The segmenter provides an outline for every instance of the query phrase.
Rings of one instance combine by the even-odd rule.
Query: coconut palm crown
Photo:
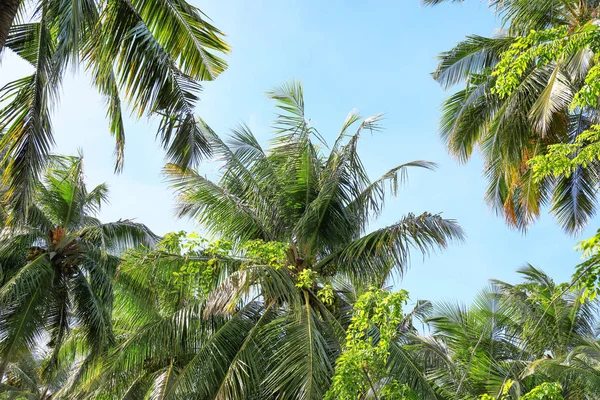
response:
[[[167,165],[166,170],[171,183],[179,194],[179,214],[197,219],[209,232],[237,243],[255,239],[289,243],[288,259],[298,272],[309,268],[322,275],[346,274],[365,283],[382,282],[392,271],[401,272],[405,270],[411,248],[426,254],[436,248],[446,247],[450,240],[463,239],[463,233],[456,221],[445,219],[437,214],[406,215],[394,224],[366,234],[369,225],[382,211],[386,195],[396,195],[399,185],[406,182],[409,167],[435,169],[435,164],[425,161],[414,161],[396,166],[375,181],[370,180],[358,154],[358,141],[365,131],[379,131],[381,114],[364,119],[354,111],[348,115],[327,155],[321,150],[328,147],[323,137],[305,116],[302,84],[293,82],[277,88],[268,94],[276,102],[279,112],[274,123],[275,134],[269,150],[264,150],[246,125],[235,130],[227,142],[212,132],[210,142],[222,166],[219,181],[212,181],[193,170],[185,170],[173,164]]]
[[[158,238],[145,226],[128,219],[104,224],[97,217],[100,207],[107,201],[108,189],[104,183],[88,191],[84,181],[82,157],[52,156],[43,180],[36,186],[34,202],[30,208],[25,224],[4,229],[0,239],[0,379],[8,364],[42,343],[54,351],[54,362],[71,329],[76,331],[80,340],[88,345],[91,352],[97,354],[112,341],[111,318],[113,275],[120,260],[117,255],[126,247],[140,245],[152,246]]]

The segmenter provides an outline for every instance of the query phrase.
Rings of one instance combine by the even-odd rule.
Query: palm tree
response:
[[[426,253],[435,247],[446,247],[449,240],[462,238],[462,231],[455,222],[427,213],[417,216],[410,214],[393,225],[365,234],[367,227],[381,211],[386,193],[396,194],[398,184],[404,181],[408,167],[434,168],[432,163],[417,161],[397,166],[373,182],[369,179],[357,152],[359,138],[365,130],[378,131],[379,115],[362,120],[355,111],[349,114],[329,154],[323,154],[319,149],[327,146],[326,142],[305,116],[303,90],[299,83],[291,83],[269,92],[281,111],[275,122],[275,134],[270,151],[264,151],[250,130],[244,126],[234,131],[228,144],[216,135],[211,135],[211,145],[223,164],[218,182],[214,182],[193,171],[170,165],[165,168],[172,184],[180,194],[180,215],[196,218],[210,233],[239,244],[252,240],[285,243],[287,261],[292,268],[274,271],[272,267],[258,266],[235,273],[215,293],[225,290],[228,295],[214,294],[215,298],[238,302],[249,289],[258,285],[263,300],[259,302],[265,327],[252,333],[269,340],[263,344],[267,368],[262,387],[288,398],[321,398],[327,389],[335,360],[343,340],[343,323],[338,329],[333,321],[342,318],[352,301],[340,294],[335,296],[340,307],[330,311],[318,295],[328,284],[334,293],[347,292],[338,282],[345,276],[359,289],[370,284],[381,286],[391,274],[405,272],[410,248]],[[273,289],[264,275],[275,276],[280,287]],[[352,126],[358,123],[358,127],[351,133]],[[313,137],[321,144],[313,143]]]
[[[82,65],[91,76],[93,83],[105,100],[110,132],[115,138],[116,171],[123,167],[125,136],[122,114],[122,96],[131,105],[133,114],[139,117],[154,115],[161,117],[158,135],[170,159],[183,165],[193,165],[210,151],[200,125],[194,117],[194,109],[201,87],[198,81],[215,79],[226,67],[226,62],[217,55],[230,51],[221,32],[211,24],[200,10],[183,0],[149,1],[104,0],[76,3],[43,0],[28,2],[9,0],[0,4],[0,50],[6,38],[5,46],[34,67],[34,73],[5,85],[0,91],[0,130],[3,134],[0,144],[3,150],[3,181],[10,207],[25,214],[36,181],[44,167],[53,143],[53,135],[50,114],[59,97],[62,78],[70,65]],[[27,11],[33,9],[31,20],[25,21]]]
[[[595,53],[589,46],[569,53],[559,60],[546,63],[537,63],[537,58],[529,62],[516,88],[510,95],[503,97],[493,91],[498,77],[492,73],[502,55],[519,36],[527,35],[531,31],[563,26],[572,32],[594,21],[600,3],[596,1],[563,0],[559,1],[543,0],[526,1],[510,0],[506,1],[491,1],[490,5],[503,21],[504,31],[497,37],[470,36],[451,50],[440,55],[440,62],[433,76],[445,89],[459,84],[465,86],[444,102],[440,130],[450,152],[460,162],[467,162],[476,148],[480,149],[485,162],[485,173],[488,184],[486,200],[497,213],[503,215],[510,225],[524,229],[537,219],[543,206],[549,205],[562,227],[569,232],[578,232],[595,213],[597,205],[595,190],[599,182],[598,165],[578,169],[570,176],[548,177],[539,182],[535,180],[528,162],[533,157],[546,154],[549,144],[570,143],[581,133],[600,120],[597,109],[592,107],[571,109],[571,102],[584,83],[586,75],[595,64]],[[439,4],[444,0],[422,0],[427,4]]]
[[[143,248],[129,253],[119,268],[115,287],[114,328],[117,343],[111,354],[83,374],[81,379],[65,386],[59,393],[83,399],[106,398],[143,398],[148,395],[158,399],[181,398],[209,398],[228,399],[285,397],[290,398],[322,398],[345,337],[345,331],[352,315],[352,305],[362,291],[342,280],[333,286],[330,299],[315,287],[309,304],[313,327],[307,326],[304,299],[289,272],[290,265],[282,259],[275,261],[250,258],[248,253],[236,256],[228,251],[215,253],[213,246],[184,240],[176,244],[168,236],[155,250]],[[437,399],[435,393],[405,349],[393,343],[389,369],[390,377],[409,386],[424,399]],[[398,328],[400,332],[416,332],[412,320],[421,317],[431,305],[427,302],[417,302],[415,308],[407,314]],[[325,369],[320,391],[310,383],[313,369]],[[315,334],[314,345],[318,347],[312,360],[306,358],[311,351],[308,333]],[[276,243],[270,242],[260,246],[268,249]],[[278,377],[282,372],[287,372],[287,377]],[[378,382],[377,389],[387,382]]]
[[[416,351],[417,359],[421,360],[425,374],[432,385],[444,399],[463,398],[474,398],[486,393],[498,394],[506,378],[513,379],[518,378],[523,366],[523,361],[529,354],[521,355],[521,350],[513,340],[512,328],[519,322],[512,321],[510,315],[499,301],[492,296],[490,291],[484,290],[476,298],[471,307],[450,303],[435,303],[427,321],[432,331],[431,335],[422,336],[416,335],[406,339],[408,346]]]
[[[369,225],[382,211],[386,195],[396,195],[399,187],[407,178],[407,170],[412,167],[434,169],[436,164],[425,161],[414,161],[396,166],[375,181],[370,180],[357,152],[359,139],[365,131],[379,131],[381,114],[363,119],[354,111],[347,116],[328,156],[319,151],[328,144],[304,115],[303,89],[299,83],[292,82],[269,93],[281,113],[274,122],[275,132],[271,150],[265,152],[247,126],[236,129],[227,143],[206,127],[211,145],[218,160],[223,163],[218,181],[213,182],[195,171],[173,164],[166,165],[165,171],[173,187],[179,194],[179,215],[194,218],[211,233],[238,244],[255,239],[288,243],[290,263],[300,272],[309,268],[320,274],[327,276],[343,273],[360,280],[361,284],[382,282],[392,271],[401,272],[405,270],[411,247],[426,253],[434,248],[446,246],[449,240],[462,238],[462,231],[454,220],[447,220],[436,214],[406,215],[395,224],[365,234]],[[350,131],[357,124],[356,131]]]
[[[376,181],[370,181],[357,154],[358,139],[365,130],[378,130],[379,115],[363,120],[354,112],[349,115],[328,155],[321,153],[327,144],[305,117],[302,85],[293,82],[270,93],[280,109],[272,149],[264,152],[247,126],[236,129],[227,143],[207,128],[212,148],[222,165],[218,182],[209,180],[196,171],[173,165],[165,167],[170,180],[180,195],[180,214],[194,217],[211,233],[232,245],[219,252],[204,244],[194,244],[182,253],[182,246],[163,246],[156,252],[141,251],[130,255],[118,272],[115,330],[119,330],[117,345],[104,371],[93,374],[74,390],[81,399],[100,395],[112,398],[153,396],[160,399],[177,398],[259,398],[322,399],[328,389],[352,313],[353,301],[371,284],[381,286],[392,274],[405,272],[411,249],[426,254],[464,236],[456,222],[431,214],[407,215],[395,224],[365,234],[369,223],[381,212],[387,192],[396,193],[398,184],[405,181],[408,167],[434,168],[432,163],[418,161],[397,166]]]
[[[595,327],[598,322],[597,302],[581,301],[582,292],[570,292],[566,284],[555,284],[549,276],[528,264],[517,272],[524,277],[524,282],[514,285],[492,279],[492,287],[481,292],[470,307],[449,303],[434,304],[427,320],[431,331],[430,335],[410,335],[404,339],[405,346],[423,367],[425,375],[443,398],[474,398],[487,393],[498,396],[507,382],[512,381],[510,398],[517,398],[544,382],[561,382],[565,398],[572,399],[596,398],[598,391],[588,391],[583,394],[590,397],[581,397],[582,380],[566,372],[565,366],[552,368],[572,354],[595,340]]]
[[[87,345],[91,354],[98,355],[114,340],[111,328],[112,280],[119,260],[118,255],[125,248],[141,244],[152,246],[158,238],[145,226],[128,219],[104,224],[95,217],[102,205],[107,201],[108,190],[104,183],[88,191],[84,181],[82,155],[76,157],[52,156],[43,180],[36,186],[34,201],[29,208],[26,223],[3,229],[0,239],[0,379],[4,374],[9,364],[23,358],[41,340],[47,340],[47,347],[53,351],[48,365],[49,371],[57,365],[61,347],[69,335],[70,330],[74,329],[81,345]]]
[[[524,282],[514,285],[496,280],[491,281],[496,291],[508,309],[509,313],[518,321],[522,331],[521,335],[527,339],[527,348],[535,357],[540,358],[549,355],[554,358],[565,357],[573,348],[585,343],[594,336],[597,322],[597,302],[582,301],[582,289],[572,292],[566,283],[556,284],[547,274],[531,265],[527,265],[517,271],[523,277]]]

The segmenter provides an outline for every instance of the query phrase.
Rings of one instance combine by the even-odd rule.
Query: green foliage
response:
[[[519,398],[522,400],[564,400],[562,393],[562,386],[558,383],[550,383],[546,382],[539,385],[534,388]],[[502,391],[499,397],[493,397],[488,394],[481,395],[480,400],[509,400],[510,398],[509,392],[514,383],[513,381],[509,380],[503,386]]]
[[[527,36],[518,36],[507,50],[500,55],[500,60],[490,75],[497,77],[492,93],[497,94],[500,98],[504,98],[512,94],[522,82],[523,76],[534,64],[537,69],[565,58],[587,47],[597,48],[600,44],[600,33],[596,25],[590,24],[570,32],[567,26],[563,26],[539,31],[532,30]],[[600,85],[597,78],[600,74],[600,70],[595,65],[587,73],[585,84],[573,98],[572,107],[597,106],[600,94]]]
[[[455,222],[430,213],[405,216],[396,223],[369,233],[367,226],[381,214],[387,196],[397,194],[398,186],[407,180],[408,170],[412,168],[434,169],[435,164],[419,160],[396,166],[377,179],[370,179],[359,157],[358,149],[365,132],[377,132],[380,128],[381,114],[365,118],[353,111],[348,115],[331,147],[322,145],[323,138],[305,115],[302,84],[289,82],[269,93],[279,111],[274,123],[275,131],[268,151],[262,148],[253,133],[245,126],[236,129],[228,141],[209,131],[211,145],[222,164],[218,178],[213,182],[197,171],[172,164],[166,166],[165,171],[178,195],[180,214],[197,219],[213,235],[245,246],[249,258],[261,258],[264,264],[278,268],[283,265],[300,272],[309,268],[325,278],[341,273],[367,284],[382,282],[393,272],[399,272],[407,264],[410,248],[426,254],[435,248],[444,247],[452,240],[462,238],[462,232]]]
[[[585,261],[576,266],[575,272],[573,275],[573,288],[583,290],[580,297],[581,302],[588,300],[594,300],[600,292],[600,229],[594,236],[586,240],[580,241],[576,249],[582,252],[582,257],[586,258]]]
[[[2,181],[7,204],[22,220],[32,199],[33,188],[47,162],[54,140],[50,110],[57,106],[61,91],[61,84],[70,66],[79,65],[90,75],[92,83],[105,101],[109,132],[115,139],[115,171],[123,169],[125,140],[124,103],[128,103],[134,117],[153,116],[159,119],[157,136],[169,159],[182,165],[195,165],[211,151],[205,133],[207,126],[193,114],[202,88],[199,81],[215,79],[228,66],[221,56],[230,50],[221,33],[200,10],[184,0],[82,1],[72,4],[60,1],[37,0],[20,7],[19,17],[12,21],[4,19],[2,23],[11,26],[5,45],[34,69],[32,73],[7,84],[0,89],[0,126],[2,130]]]
[[[525,231],[536,220],[547,205],[565,231],[578,233],[597,212],[596,189],[600,179],[593,169],[576,169],[574,174],[555,176],[548,174],[543,178],[534,174],[529,161],[546,155],[548,146],[569,144],[598,120],[599,71],[597,58],[600,47],[600,31],[595,20],[600,10],[598,2],[531,0],[489,1],[490,6],[504,24],[498,35],[489,38],[472,35],[440,55],[440,63],[433,76],[446,88],[457,84],[464,85],[444,102],[440,126],[440,133],[450,152],[459,162],[467,162],[475,151],[480,151],[484,161],[484,173],[487,183],[486,202],[512,226]],[[433,5],[444,0],[427,0]]]
[[[527,36],[522,36],[516,37],[510,47],[500,55],[500,60],[491,73],[496,79],[495,85],[490,92],[498,95],[501,99],[511,95],[521,82],[523,75],[527,70],[532,62],[536,63],[538,67],[543,66],[554,60],[564,52],[567,46],[574,47],[575,45],[568,35],[568,30],[566,26],[539,31],[532,30]]]
[[[516,284],[493,280],[490,287],[479,294],[470,305],[441,302],[435,303],[428,317],[430,334],[409,343],[407,347],[420,349],[418,353],[433,384],[443,399],[463,398],[467,399],[478,398],[491,399],[504,396],[515,400],[542,382],[550,381],[561,382],[565,387],[564,398],[579,398],[579,388],[589,384],[586,393],[595,393],[596,379],[582,378],[587,374],[596,374],[590,370],[598,367],[594,360],[572,359],[575,348],[581,345],[586,349],[581,352],[587,353],[596,346],[586,344],[590,340],[594,343],[595,329],[598,319],[596,309],[598,301],[580,302],[579,295],[568,291],[569,283],[555,283],[549,276],[533,266],[525,266],[518,271],[523,280]],[[508,390],[505,382],[511,385]],[[583,366],[581,373],[576,372]]]
[[[334,289],[332,285],[328,284],[327,284],[317,291],[317,296],[322,303],[329,306],[333,305],[333,303],[335,299]]]
[[[564,400],[562,393],[562,388],[560,384],[555,382],[549,383],[550,382],[545,382],[535,387],[519,398],[522,400]],[[512,380],[508,380],[502,388],[502,392],[499,397],[493,397],[488,394],[485,394],[480,397],[481,400],[509,400],[510,398],[509,392],[514,383]]]
[[[384,385],[379,394],[379,398],[382,400],[419,400],[418,396],[405,384],[400,384],[397,380],[393,380]]]
[[[280,268],[288,264],[288,259],[287,252],[289,247],[286,243],[273,241],[265,242],[262,240],[252,240],[244,243],[243,247],[246,251],[246,256],[253,262],[263,263],[276,268]]]
[[[336,362],[336,370],[331,387],[325,398],[332,399],[350,400],[359,398],[369,390],[375,390],[373,383],[385,379],[387,359],[389,355],[389,347],[397,334],[398,328],[404,317],[402,310],[408,298],[408,293],[403,290],[399,292],[392,293],[372,287],[358,298],[354,305],[351,322],[347,330],[344,350]],[[385,392],[388,398],[404,398],[405,387],[396,382],[392,382],[386,386]],[[376,330],[378,337],[373,336]]]
[[[159,240],[145,225],[126,220],[104,223],[97,219],[97,214],[108,198],[107,186],[103,184],[89,190],[84,182],[83,157],[52,156],[41,181],[34,187],[35,206],[30,207],[27,216],[28,223],[4,228],[0,243],[0,380],[9,364],[28,356],[40,338],[47,338],[46,346],[51,353],[45,367],[45,373],[51,373],[59,368],[61,359],[65,358],[63,349],[73,357],[98,357],[115,342],[112,327],[113,281],[122,251],[133,246],[151,247]],[[75,337],[79,346],[67,345]]]
[[[416,380],[422,389],[426,383],[416,366],[401,372],[391,357],[403,351],[399,346],[400,332],[412,330],[412,317],[402,315],[405,293],[389,294],[379,289],[391,276],[404,272],[414,251],[426,255],[464,237],[457,222],[429,213],[405,215],[392,225],[369,232],[369,227],[381,213],[388,195],[396,195],[410,168],[434,169],[435,165],[426,161],[414,161],[394,167],[374,181],[369,178],[359,157],[358,144],[362,135],[379,130],[380,114],[363,120],[355,111],[349,114],[332,146],[323,146],[321,136],[305,116],[302,85],[291,83],[276,89],[270,94],[279,108],[271,150],[263,150],[247,127],[238,128],[227,143],[207,128],[204,133],[222,168],[215,183],[186,165],[167,165],[170,180],[179,195],[180,214],[195,217],[216,241],[208,241],[192,233],[172,232],[156,244],[154,236],[129,220],[104,225],[81,210],[97,212],[107,192],[102,188],[86,193],[77,189],[83,173],[77,168],[67,173],[56,167],[48,177],[49,190],[40,194],[40,205],[54,204],[31,218],[41,224],[36,232],[52,232],[45,246],[33,247],[37,237],[23,239],[17,231],[6,233],[18,249],[2,262],[2,296],[11,291],[16,276],[24,283],[9,294],[10,308],[0,304],[0,352],[0,363],[8,363],[30,348],[32,341],[46,332],[45,322],[69,321],[58,330],[52,347],[64,349],[69,355],[57,359],[75,363],[72,380],[61,390],[67,397],[86,399],[156,398],[161,399],[196,398],[236,399],[257,398],[322,399],[329,390],[345,340],[349,346],[338,366],[340,371],[360,359],[381,398],[407,398],[412,394],[407,386]],[[55,271],[66,279],[81,278],[78,272],[86,267],[89,283],[88,297],[76,302],[74,317],[41,319]],[[65,234],[99,246],[93,260],[111,260],[109,265],[90,263],[52,265],[52,250],[61,246]],[[146,65],[133,53],[139,43],[154,47],[146,31],[152,27],[139,25],[140,43],[136,37],[127,37],[131,49],[123,63],[134,62],[144,73]],[[117,1],[112,5],[126,8],[106,16],[110,28],[138,17],[127,10],[127,4]],[[43,322],[27,332],[14,330],[33,319]],[[133,92],[144,91],[151,75],[140,78]],[[14,259],[26,264],[24,268],[5,269]],[[145,13],[165,13],[164,7],[147,7]],[[375,287],[356,302],[356,295],[370,285]],[[107,48],[109,55],[119,58],[122,50]],[[64,309],[53,305],[51,312],[64,317]],[[387,374],[387,360],[393,366],[394,375]],[[73,224],[54,223],[64,216]],[[63,290],[51,295],[65,299]],[[47,210],[51,225],[43,218]],[[78,223],[86,226],[80,235]],[[33,303],[31,313],[23,313]]]
[[[600,65],[597,64],[600,60],[600,55],[596,55],[594,62],[595,64],[587,73],[584,84],[581,88],[575,95],[572,104],[572,108],[579,107],[579,108],[592,107],[597,108],[600,97],[600,86],[599,82],[600,78]]]
[[[316,272],[310,269],[305,269],[298,273],[296,287],[303,289],[309,289],[313,287],[316,282],[318,275]]]
[[[157,250],[175,254],[181,253],[182,249],[182,240],[184,240],[186,236],[186,231],[180,231],[178,232],[170,232],[165,234],[160,242],[156,246]]]
[[[547,154],[536,157],[529,161],[535,177],[538,181],[549,177],[558,177],[562,176],[569,177],[580,167],[586,168],[591,165],[600,160],[600,125],[593,125],[590,129],[583,132],[575,138],[574,143],[566,144],[556,144],[548,146]]]
[[[543,383],[530,391],[522,397],[522,400],[565,400],[561,393],[562,389],[561,385],[558,383]]]
[[[416,161],[396,166],[378,179],[370,180],[358,155],[358,141],[365,131],[377,131],[381,115],[363,119],[353,111],[343,123],[341,130],[331,148],[315,142],[324,140],[304,116],[303,87],[295,82],[281,86],[270,93],[279,109],[271,149],[263,150],[248,127],[239,127],[227,141],[208,129],[205,133],[216,158],[222,162],[219,177],[213,182],[192,168],[171,164],[165,169],[179,196],[180,213],[197,219],[210,234],[222,240],[210,243],[181,233],[168,234],[157,250],[139,249],[129,252],[118,273],[115,325],[121,336],[105,367],[100,367],[95,381],[82,384],[91,397],[124,398],[133,387],[140,397],[241,399],[258,398],[322,399],[329,389],[355,299],[355,282],[361,287],[385,282],[393,273],[405,270],[412,250],[426,254],[462,237],[462,229],[454,222],[429,213],[407,215],[394,224],[369,233],[368,226],[382,211],[386,195],[396,195],[398,186],[407,179],[408,168],[434,168],[432,162]],[[408,391],[389,381],[388,397]],[[382,328],[385,343],[396,337]]]
[[[141,263],[160,263],[162,259],[172,258],[177,261],[178,266],[170,272],[170,281],[172,294],[194,293],[204,299],[214,288],[215,282],[218,277],[220,268],[219,263],[233,261],[233,244],[225,240],[208,241],[194,232],[188,234],[184,231],[167,233],[156,246],[156,252],[146,248],[131,249],[121,265],[121,270],[127,270],[133,268]],[[252,260],[246,260],[250,264],[260,262],[260,259]],[[242,263],[240,258],[237,263]]]
[[[590,24],[578,29],[574,32],[570,32],[566,26],[544,30],[539,32],[533,31],[525,37],[517,37],[509,49],[502,54],[499,62],[492,73],[497,79],[492,92],[503,98],[512,94],[522,82],[523,74],[530,68],[532,63],[538,68],[571,56],[586,47],[597,49],[600,45],[600,32],[596,25]],[[573,143],[552,144],[548,146],[546,154],[538,155],[529,161],[535,180],[539,182],[548,177],[564,177],[568,178],[580,167],[586,168],[600,159],[600,133],[598,125],[594,125],[589,129],[579,133]],[[587,71],[585,83],[573,97],[571,104],[571,109],[582,109],[586,107],[597,107],[600,96],[600,68],[596,59],[596,64]]]
[[[0,399],[5,400],[46,400],[49,398],[64,398],[62,395],[58,394],[65,385],[69,377],[69,372],[72,365],[67,362],[59,369],[49,373],[47,369],[47,365],[49,361],[49,355],[45,352],[41,351],[34,356],[27,354],[23,354],[15,363],[9,363],[4,380],[0,384]]]

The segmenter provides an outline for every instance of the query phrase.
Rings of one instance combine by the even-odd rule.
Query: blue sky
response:
[[[466,4],[423,7],[418,0],[386,1],[330,0],[326,1],[238,0],[206,1],[192,0],[226,33],[233,50],[228,59],[230,68],[214,82],[207,83],[197,111],[218,133],[223,134],[239,123],[246,122],[262,141],[268,141],[274,109],[264,95],[267,90],[290,79],[303,80],[307,113],[321,133],[331,142],[350,109],[358,108],[364,116],[385,112],[384,131],[363,138],[359,152],[373,179],[397,164],[423,158],[440,164],[437,172],[411,170],[409,183],[396,199],[390,199],[385,212],[375,227],[393,223],[406,213],[427,211],[458,220],[467,233],[467,241],[425,259],[415,253],[405,279],[394,284],[409,290],[413,299],[454,299],[468,301],[492,278],[516,282],[516,269],[528,262],[546,271],[558,281],[568,280],[580,256],[573,249],[578,239],[563,234],[551,216],[546,215],[525,235],[510,229],[483,202],[485,187],[480,159],[476,157],[467,165],[458,165],[448,155],[437,133],[440,104],[446,95],[429,74],[436,67],[436,56],[469,34],[491,35],[500,25],[484,2],[473,0]],[[56,152],[68,154],[83,148],[88,179],[92,185],[106,181],[111,187],[111,205],[102,211],[102,219],[135,218],[147,224],[158,233],[182,229],[192,230],[198,227],[191,221],[177,220],[173,213],[173,196],[160,174],[164,162],[163,153],[155,139],[156,121],[127,119],[126,172],[113,176],[113,142],[107,130],[102,101],[89,87],[89,81],[84,73],[76,73],[64,83],[63,98],[55,114]],[[7,53],[0,68],[0,85],[25,73],[28,67]],[[589,237],[594,233],[597,220],[580,237]],[[205,165],[200,168],[208,175],[212,175],[214,166]]]

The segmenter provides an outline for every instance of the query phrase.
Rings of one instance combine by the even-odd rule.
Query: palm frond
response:
[[[174,381],[172,387],[167,396],[173,394],[179,396],[183,396],[191,394],[203,398],[215,396],[227,378],[231,364],[235,362],[246,343],[246,339],[253,331],[257,315],[261,307],[258,303],[251,302],[243,308],[220,327],[202,346],[190,361],[183,367]]]
[[[152,232],[146,225],[129,220],[119,220],[115,222],[87,226],[81,229],[80,234],[83,239],[97,244],[105,251],[121,251],[128,248],[141,245],[149,247],[153,247],[158,241],[159,237]]]
[[[136,9],[133,3],[122,1],[109,2],[102,16],[102,29],[86,49],[86,58],[92,70],[96,83],[105,93],[114,96],[113,71],[115,71],[119,85],[125,89],[126,97],[140,117],[145,114],[158,114],[162,116],[159,131],[161,141],[172,161],[188,166],[198,162],[199,158],[210,153],[203,132],[203,123],[195,119],[193,112],[201,87],[193,77],[178,69],[178,57],[162,46]],[[157,9],[153,12],[144,5],[145,14],[156,14]],[[113,68],[112,60],[119,60]],[[163,39],[168,37],[162,34]]]
[[[202,223],[206,225],[209,230],[216,233],[218,229],[227,229],[220,232],[228,236],[247,240],[257,238],[270,239],[270,233],[265,224],[256,214],[253,209],[242,200],[206,178],[191,170],[186,171],[175,165],[169,163],[164,169],[171,184],[179,194],[179,214],[196,218]]]
[[[208,17],[197,8],[182,0],[135,0],[130,3],[160,45],[167,50],[173,59],[178,61],[178,65],[182,72],[199,80],[213,80],[228,67],[226,62],[214,53],[228,53],[230,49],[229,45],[223,41],[224,34],[208,21]]]
[[[15,212],[11,218],[22,217],[30,203],[35,184],[44,166],[53,141],[50,117],[51,106],[56,99],[59,81],[59,77],[53,57],[55,43],[45,23],[47,18],[46,11],[43,10],[40,24],[26,28],[27,44],[23,44],[22,52],[36,68],[34,74],[7,84],[0,91],[0,102],[7,103],[0,112],[0,131],[4,132],[0,145],[4,150],[3,160],[4,168],[2,181],[6,189],[6,197],[9,208]]]
[[[317,263],[316,268],[326,274],[330,269],[348,274],[358,281],[380,283],[387,278],[392,271],[402,274],[408,267],[410,249],[416,249],[425,255],[437,248],[445,248],[451,241],[456,240],[460,241],[464,239],[464,233],[454,220],[446,220],[437,215],[425,213],[419,216],[409,214],[396,224],[377,230],[351,242],[346,246]]]
[[[487,69],[493,68],[498,61],[503,51],[507,50],[514,39],[510,37],[501,37],[489,38],[476,35],[467,36],[465,40],[459,43],[452,49],[446,52],[441,53],[438,57],[440,61],[436,70],[433,74],[434,79],[446,89],[462,82],[468,81],[475,74],[481,74]]]
[[[595,215],[597,207],[597,201],[596,197],[598,181],[598,175],[594,168],[584,168],[580,167],[568,177],[561,177],[557,179],[553,195],[553,206],[550,212],[554,213],[559,223],[565,231],[572,233],[578,232],[587,225],[588,221]]]
[[[430,383],[419,359],[417,359],[406,349],[394,342],[390,345],[390,354],[388,358],[388,363],[387,367],[389,375],[400,382],[405,384],[411,388],[414,392],[418,394],[419,399],[428,400],[428,399],[437,400],[438,396]]]
[[[81,321],[86,341],[94,353],[99,353],[106,346],[112,342],[113,338],[110,317],[110,312],[106,303],[102,301],[94,291],[88,281],[83,275],[79,274],[75,279],[75,283],[72,289],[75,314],[78,320]]]
[[[3,376],[8,363],[14,360],[22,353],[27,353],[36,343],[42,334],[44,325],[44,307],[53,278],[53,269],[46,256],[40,256],[31,262],[21,271],[0,289],[0,353],[2,357],[0,364],[0,376]]]
[[[408,169],[412,167],[428,169],[429,170],[435,170],[437,166],[435,163],[422,160],[417,160],[397,166],[391,169],[376,180],[371,183],[359,194],[356,197],[347,207],[354,213],[361,215],[360,219],[362,223],[361,232],[366,228],[371,217],[378,217],[383,210],[386,193],[389,191],[393,196],[397,195],[399,186],[404,185],[408,179]]]
[[[558,63],[553,66],[553,71],[550,75],[548,82],[544,82],[545,87],[540,95],[532,107],[529,116],[535,129],[543,135],[547,134],[550,128],[552,121],[556,114],[561,112],[569,107],[574,95],[569,79],[561,70],[562,64]],[[548,74],[541,74],[542,78],[546,78]]]
[[[296,316],[282,317],[282,319],[273,321],[265,330],[264,336],[270,342],[265,344],[273,353],[264,384],[269,391],[284,398],[311,399],[322,399],[328,388],[334,371],[334,355],[331,351],[331,347],[328,342],[333,339],[325,335],[322,324],[315,312],[309,304],[308,293],[305,293],[305,304]],[[284,339],[280,334],[281,330],[287,333]]]

